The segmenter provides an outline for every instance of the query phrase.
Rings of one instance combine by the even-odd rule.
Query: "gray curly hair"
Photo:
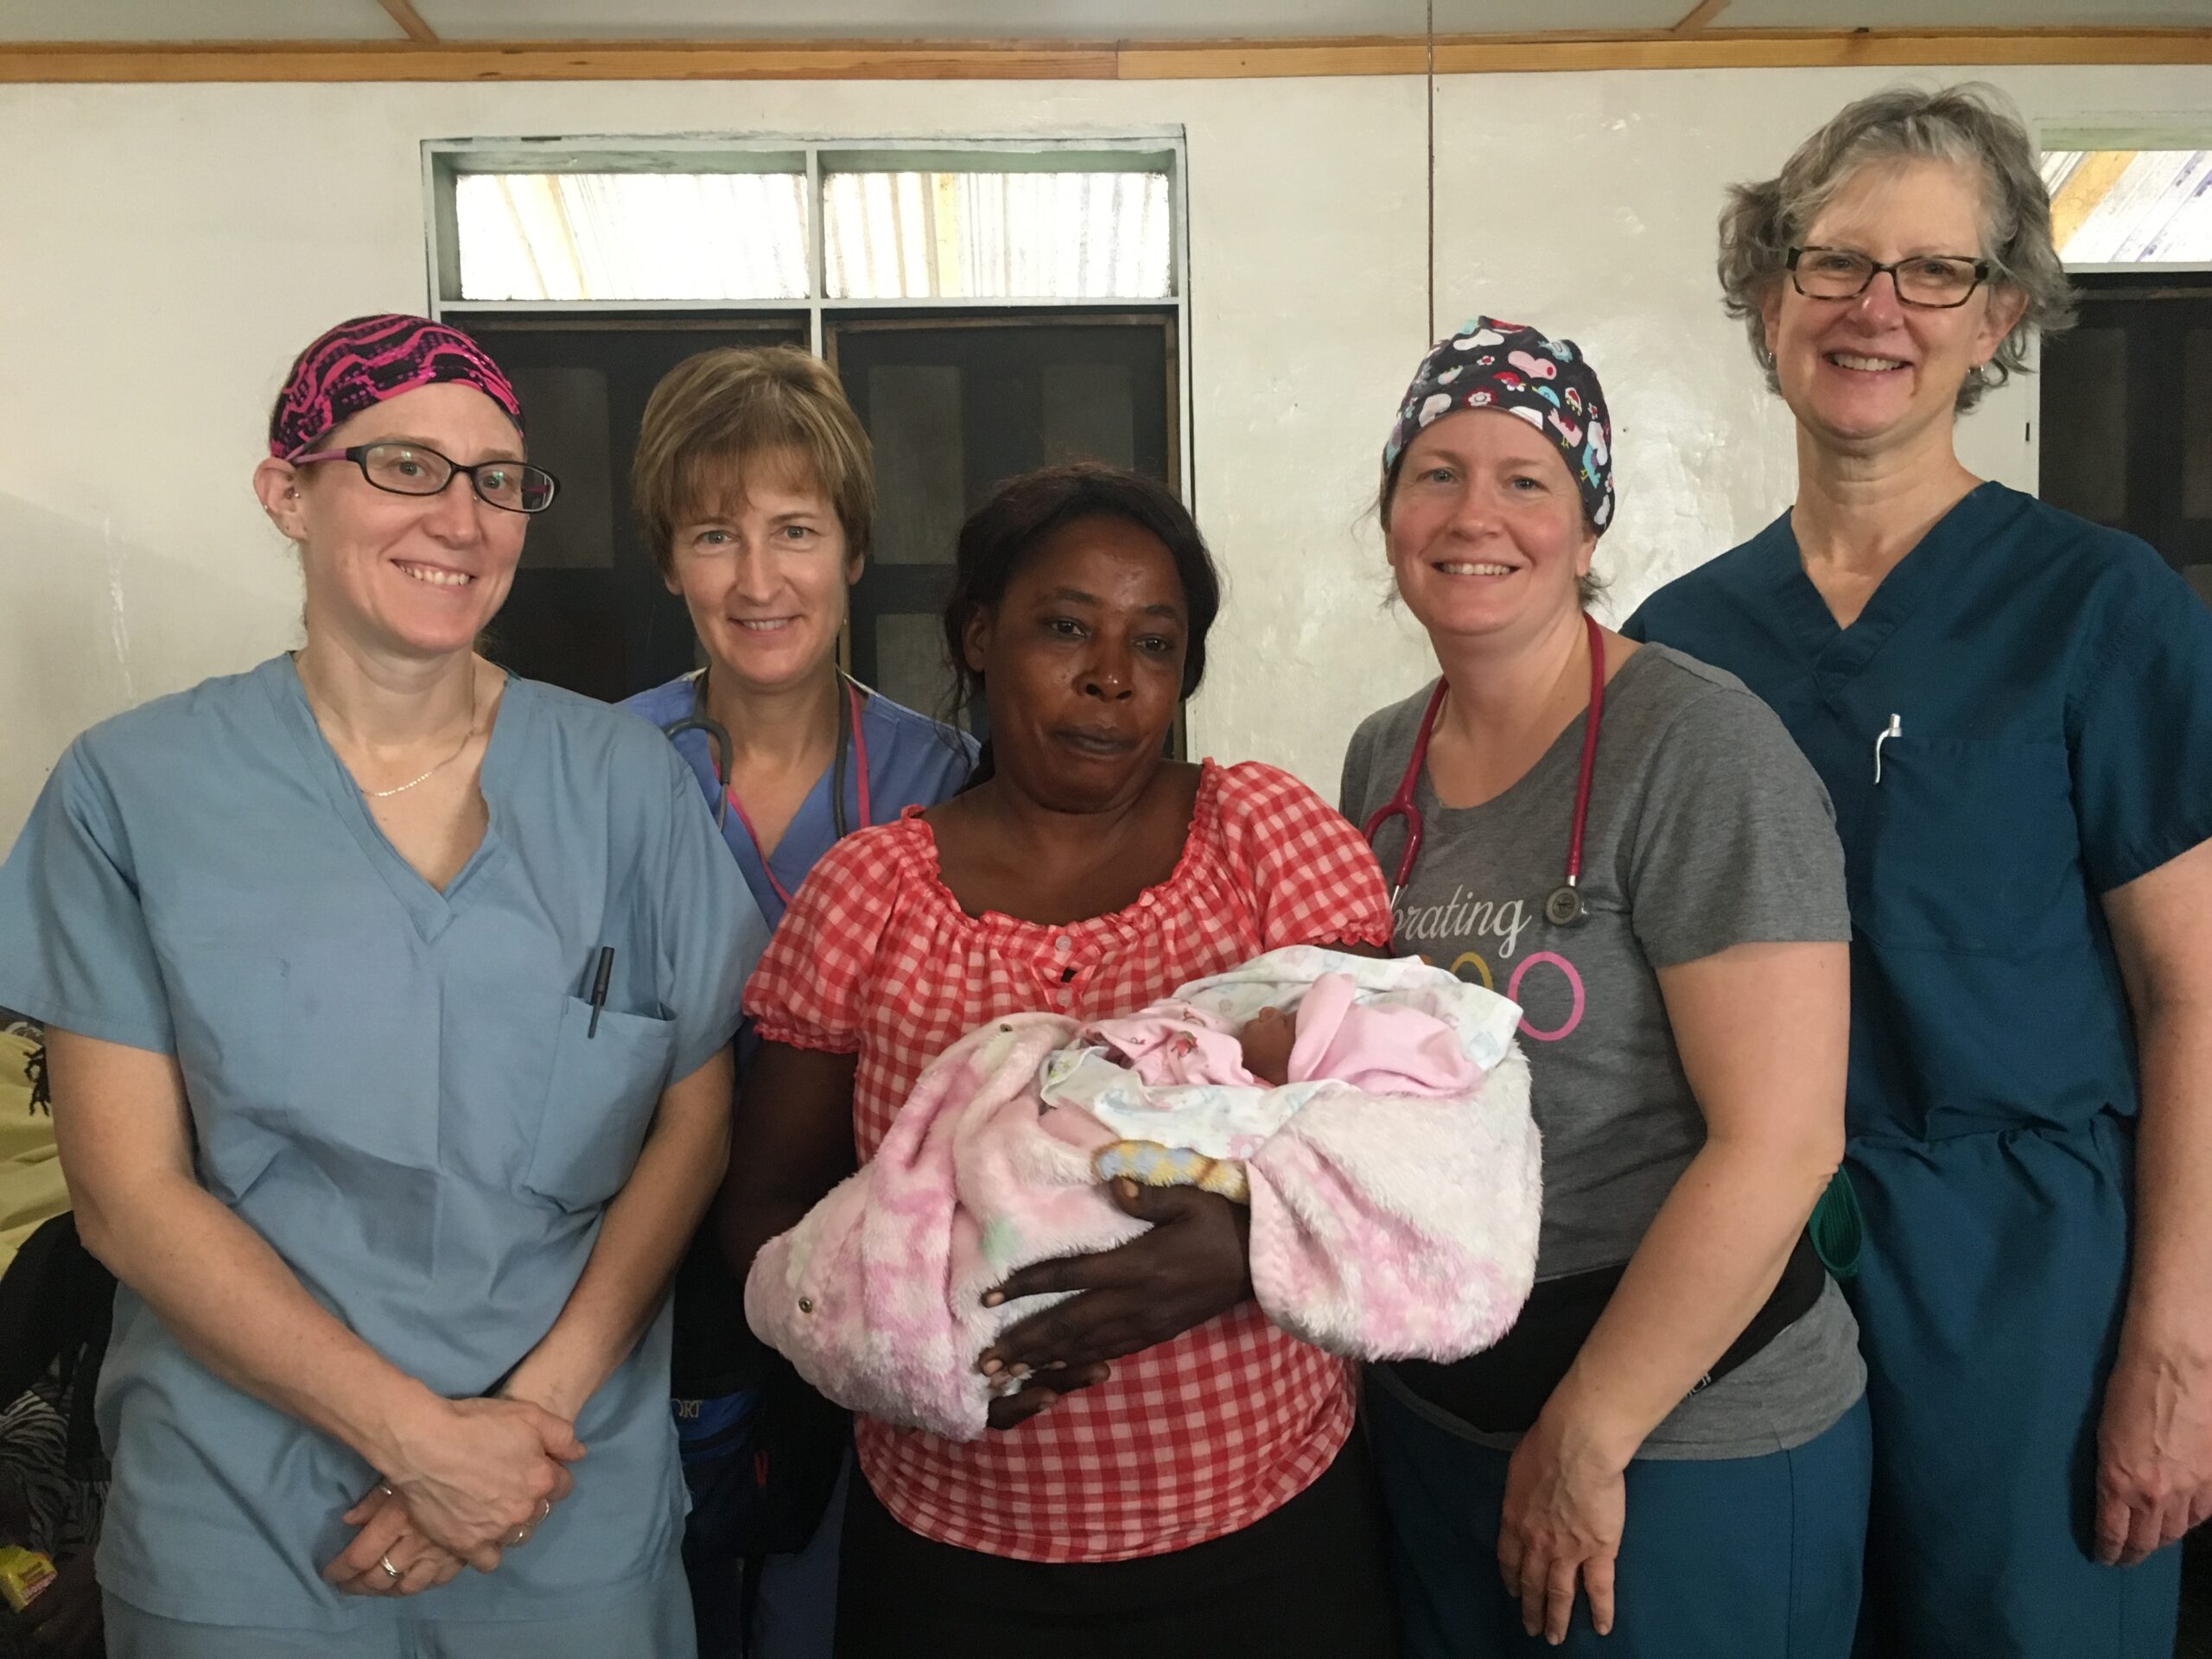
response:
[[[2025,370],[2031,341],[2062,332],[2073,322],[2074,296],[2053,239],[2049,194],[2038,170],[2037,149],[2009,102],[1992,86],[1969,83],[1933,91],[1904,87],[1888,89],[1851,104],[1799,146],[1774,180],[1731,187],[1720,219],[1718,270],[1726,311],[1746,322],[1752,348],[1772,390],[1780,391],[1775,361],[1766,345],[1761,305],[1785,274],[1788,257],[1834,195],[1864,166],[1912,157],[1946,161],[1974,169],[1982,179],[1982,255],[1995,267],[1990,282],[2024,296],[2026,309],[1988,364],[1970,372],[1956,396],[1959,413],[1972,409],[1985,391]]]

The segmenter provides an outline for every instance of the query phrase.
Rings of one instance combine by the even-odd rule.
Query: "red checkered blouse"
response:
[[[1181,985],[1278,947],[1303,944],[1388,944],[1392,921],[1376,861],[1353,828],[1298,780],[1268,766],[1205,764],[1184,850],[1171,876],[1119,912],[1058,926],[963,911],[939,879],[935,839],[918,809],[837,843],[816,863],[747,986],[743,1007],[766,1041],[858,1056],[853,1113],[858,1155],[870,1158],[925,1065],[972,1027],[1013,1012],[1048,1008],[1085,1020],[1125,1015]],[[905,1526],[926,1538],[995,1554],[1049,1562],[1107,1561],[1165,1553],[1244,1529],[1302,1491],[1329,1465],[1350,1433],[1354,1403],[1348,1366],[1280,1331],[1250,1301],[1167,1342],[1113,1363],[1110,1378],[1014,1428],[968,1445],[862,1418],[856,1434],[859,1461],[875,1493]]]

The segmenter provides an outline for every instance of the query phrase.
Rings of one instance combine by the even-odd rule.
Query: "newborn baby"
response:
[[[1249,1196],[1243,1160],[1322,1086],[1337,1082],[1370,1094],[1442,1096],[1470,1091],[1482,1076],[1451,1023],[1420,1008],[1361,995],[1351,974],[1321,973],[1292,1007],[1263,1006],[1240,1025],[1184,1001],[1162,1002],[1129,1018],[1085,1027],[1074,1047],[1056,1053],[1045,1067],[1043,1096],[1048,1104],[1080,1105],[1123,1137],[1095,1155],[1092,1166],[1102,1181],[1123,1176],[1150,1185],[1193,1185],[1244,1203]]]

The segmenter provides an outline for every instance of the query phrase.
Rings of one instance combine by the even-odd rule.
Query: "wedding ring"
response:
[[[387,1553],[380,1557],[378,1564],[393,1582],[397,1582],[404,1577],[403,1570],[394,1566],[391,1560]]]

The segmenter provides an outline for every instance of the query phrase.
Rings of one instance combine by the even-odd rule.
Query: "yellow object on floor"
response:
[[[52,1119],[45,1109],[32,1109],[28,1065],[36,1044],[19,1030],[0,1030],[0,1273],[4,1273],[25,1239],[40,1224],[69,1208],[69,1199],[56,1149]]]
[[[12,1546],[0,1548],[0,1600],[19,1613],[54,1581],[56,1571],[50,1559],[41,1553]]]

